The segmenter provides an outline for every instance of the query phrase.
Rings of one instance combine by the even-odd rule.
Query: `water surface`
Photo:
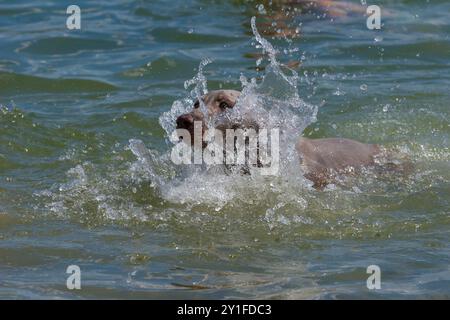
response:
[[[325,16],[319,11],[290,10],[286,19],[281,7],[264,2],[264,11],[256,1],[157,0],[77,1],[82,11],[82,30],[66,29],[66,2],[50,1],[0,1],[0,249],[0,298],[139,298],[152,299],[269,298],[286,299],[313,298],[450,298],[449,172],[450,2],[434,0],[378,1],[383,10],[383,28],[379,31],[367,30],[365,17],[358,11],[335,17]],[[318,108],[317,120],[308,126],[303,135],[314,138],[343,137],[370,143],[378,143],[406,154],[416,167],[410,177],[365,175],[352,181],[351,188],[333,187],[318,193],[300,179],[283,176],[264,183],[245,177],[226,177],[200,171],[180,174],[165,156],[172,146],[163,127],[164,113],[173,111],[172,104],[190,96],[183,83],[197,74],[200,61],[206,57],[214,61],[203,68],[209,90],[224,88],[241,89],[240,75],[260,80],[266,73],[267,60],[256,63],[261,53],[250,27],[250,18],[256,15],[260,32],[280,50],[279,62],[294,66],[299,74],[298,93],[304,103]],[[366,288],[366,267],[377,264],[382,270],[382,290],[372,291]],[[75,264],[82,269],[82,290],[66,290],[67,266]]]

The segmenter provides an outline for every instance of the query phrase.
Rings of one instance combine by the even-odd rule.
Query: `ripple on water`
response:
[[[56,37],[52,38],[45,38],[37,40],[25,44],[20,48],[16,50],[19,52],[47,55],[63,55],[74,54],[86,51],[98,51],[119,49],[123,46],[117,41],[102,39],[81,38],[71,37]]]

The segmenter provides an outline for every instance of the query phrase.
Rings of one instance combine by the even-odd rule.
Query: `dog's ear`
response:
[[[235,106],[240,94],[236,91],[228,90],[225,90],[218,92],[215,99],[221,109],[227,109],[232,108]]]
[[[214,103],[218,107],[217,111],[220,112],[227,112],[225,111],[232,109],[235,105],[236,103],[237,102],[229,97],[229,96],[222,94],[221,93]]]

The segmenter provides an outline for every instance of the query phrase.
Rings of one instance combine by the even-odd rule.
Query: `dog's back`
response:
[[[315,188],[322,188],[331,182],[333,174],[338,174],[349,170],[353,171],[357,171],[364,167],[374,165],[375,156],[380,153],[380,149],[377,145],[371,144],[365,144],[354,140],[339,138],[314,139],[300,138],[296,146],[301,159],[301,163],[306,177],[313,182]]]

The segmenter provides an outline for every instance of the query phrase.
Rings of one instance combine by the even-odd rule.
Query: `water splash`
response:
[[[293,88],[297,89],[297,84],[298,76],[294,70],[290,70],[293,72],[294,76],[290,78],[285,75],[280,69],[280,63],[277,61],[276,56],[279,52],[273,47],[271,43],[260,35],[257,29],[256,24],[256,17],[251,17],[251,28],[256,40],[261,46],[263,50],[263,54],[267,54],[269,56],[270,66],[275,69],[278,75],[284,78],[284,80],[288,82]]]
[[[171,135],[175,128],[177,117],[181,114],[191,111],[195,100],[208,92],[205,69],[212,61],[208,59],[202,60],[194,77],[185,82],[186,97],[174,102],[169,110],[160,116],[159,123],[166,133],[166,139],[169,151],[159,152],[147,147],[140,139],[131,139],[119,159],[103,171],[95,169],[92,164],[83,163],[68,172],[68,183],[57,186],[58,190],[53,190],[45,195],[51,198],[46,207],[51,211],[59,214],[71,211],[87,220],[97,220],[99,216],[111,220],[122,220],[137,219],[141,221],[161,222],[178,226],[186,225],[204,230],[222,224],[226,226],[235,223],[245,225],[244,230],[255,228],[268,228],[271,232],[276,229],[295,226],[304,236],[322,234],[343,236],[355,232],[354,223],[359,235],[366,231],[379,231],[379,225],[374,229],[369,225],[355,223],[350,216],[367,208],[388,205],[395,200],[396,192],[409,193],[437,182],[433,171],[415,179],[420,183],[409,183],[410,189],[399,186],[403,181],[376,181],[376,177],[369,172],[350,183],[356,187],[352,190],[341,190],[332,186],[320,194],[310,189],[311,183],[303,178],[297,152],[293,146],[305,128],[316,120],[317,107],[304,101],[297,85],[299,80],[298,73],[279,64],[285,50],[278,50],[258,33],[254,17],[251,24],[258,47],[266,54],[269,64],[260,80],[241,75],[241,96],[229,117],[243,117],[249,114],[268,129],[280,128],[281,159],[279,176],[261,176],[254,172],[250,175],[242,175],[238,172],[226,172],[220,168],[203,165],[176,166],[170,160],[169,153],[172,146],[178,142],[178,137]],[[422,149],[415,151],[418,157],[425,155]],[[429,150],[429,155],[436,155],[439,150]],[[445,154],[448,160],[448,149]],[[345,227],[351,224],[352,228]]]
[[[277,58],[283,51],[278,50],[268,41],[259,34],[256,25],[256,18],[252,17],[251,26],[256,40],[263,52],[268,54],[269,64],[260,82],[255,78],[247,79],[243,74],[240,79],[242,84],[241,95],[233,109],[227,116],[231,120],[241,119],[250,116],[269,130],[276,128],[280,130],[280,144],[283,148],[280,156],[281,164],[281,171],[278,177],[260,177],[254,170],[250,176],[243,176],[238,172],[225,172],[215,167],[189,165],[178,169],[178,176],[169,182],[161,182],[158,187],[163,197],[167,200],[179,203],[214,204],[217,208],[233,201],[247,202],[266,197],[268,193],[277,192],[288,192],[295,185],[295,189],[307,187],[310,183],[303,178],[299,164],[299,159],[294,145],[305,128],[316,120],[317,107],[307,103],[300,98],[297,85],[299,78],[295,71],[284,67],[278,62]],[[194,100],[199,98],[208,92],[207,85],[207,79],[204,73],[204,67],[212,62],[209,58],[201,61],[196,76],[185,82],[185,90],[192,88],[185,99],[175,101],[169,111],[161,115],[159,122],[166,132],[170,144],[178,144],[178,137],[172,134],[175,128],[175,120],[181,114],[191,111]],[[215,119],[209,119],[209,124],[213,124]],[[206,111],[201,99],[200,106]]]
[[[198,99],[200,104],[200,109],[204,113],[206,113],[206,107],[201,98],[203,96],[208,93],[207,84],[207,79],[203,72],[205,67],[213,61],[209,58],[205,58],[200,62],[197,74],[191,79],[185,81],[184,88],[187,90],[193,86],[193,89],[189,93],[187,97],[181,100],[174,101],[170,110],[162,114],[159,120],[160,125],[165,131],[171,143],[178,143],[178,138],[175,133],[174,135],[176,119],[180,114],[186,113],[192,110],[192,106],[195,100]]]

